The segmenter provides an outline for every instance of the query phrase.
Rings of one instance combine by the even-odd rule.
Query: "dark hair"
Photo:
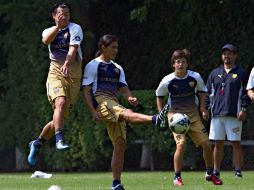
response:
[[[172,55],[171,58],[171,66],[174,70],[173,65],[176,59],[183,58],[185,58],[186,59],[188,64],[189,64],[190,55],[190,51],[187,49],[184,49],[180,50],[175,50]]]
[[[117,36],[109,34],[105,34],[107,35],[104,35],[99,39],[98,44],[98,50],[95,55],[95,57],[97,57],[101,55],[102,53],[102,46],[108,47],[111,43],[116,42],[118,42],[118,40]]]
[[[63,8],[68,8],[71,13],[71,8],[70,4],[66,3],[56,3],[58,4],[54,4],[54,5],[51,9],[50,11],[52,12],[50,13],[54,15],[56,12],[57,8],[60,8],[58,7]]]

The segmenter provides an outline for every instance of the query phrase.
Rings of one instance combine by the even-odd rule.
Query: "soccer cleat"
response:
[[[184,185],[181,177],[176,177],[173,181],[173,185],[176,186],[180,186]]]
[[[34,143],[34,141],[31,141],[29,144],[30,152],[28,156],[28,161],[29,165],[34,166],[36,162],[36,158],[39,151],[39,149],[37,148],[35,148]]]
[[[236,171],[235,173],[235,177],[238,178],[242,178],[242,174],[241,171]]]
[[[222,185],[223,183],[221,179],[215,175],[214,174],[210,175],[205,174],[207,175],[205,176],[207,181],[212,181],[214,185]]]
[[[59,150],[64,151],[62,150],[67,150],[71,147],[68,146],[70,145],[64,144],[64,141],[60,140],[56,143],[56,149]]]
[[[111,188],[111,190],[125,190],[122,184],[120,184],[116,185],[116,186]]]
[[[167,115],[169,111],[170,107],[167,103],[164,107],[156,117],[156,123],[155,125],[163,128],[164,127],[168,126],[168,122]]]

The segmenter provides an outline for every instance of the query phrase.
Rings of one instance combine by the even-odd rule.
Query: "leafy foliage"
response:
[[[254,49],[253,38],[253,9],[254,1],[247,0],[237,1],[220,0],[216,1],[212,0],[200,1],[191,0],[187,1],[183,0],[127,0],[79,1],[66,1],[72,4],[72,19],[80,24],[85,32],[85,39],[83,45],[85,63],[92,59],[96,50],[96,43],[99,37],[107,33],[116,34],[120,40],[119,55],[116,61],[124,68],[130,89],[140,90],[153,89],[149,91],[135,91],[134,94],[142,101],[142,106],[137,108],[131,108],[135,111],[151,115],[156,113],[154,90],[164,76],[170,72],[170,59],[172,52],[176,49],[188,48],[191,52],[191,61],[190,68],[201,73],[205,80],[212,69],[220,64],[220,53],[222,45],[228,42],[234,43],[239,50],[238,62],[249,71],[253,65],[253,58],[252,49]],[[0,140],[1,146],[19,146],[27,153],[27,143],[38,136],[43,125],[52,119],[52,111],[46,96],[45,84],[49,63],[47,48],[41,42],[41,34],[43,30],[52,25],[49,11],[53,3],[61,1],[8,0],[2,0],[0,4],[0,53],[1,58],[0,73]],[[73,148],[67,154],[59,154],[55,152],[53,140],[44,147],[40,153],[40,158],[41,167],[48,167],[61,170],[76,170],[85,169],[90,170],[109,169],[112,146],[104,126],[100,123],[93,123],[88,112],[84,106],[81,96],[65,126],[66,139]],[[141,139],[152,144],[153,148],[162,152],[174,152],[172,137],[168,130],[159,129],[152,126],[143,125],[139,126],[130,125],[127,138],[127,153],[135,144],[135,140]],[[252,122],[253,109],[250,109],[247,120],[244,124],[243,138],[252,139],[254,134],[253,130],[246,130],[251,128]],[[126,102],[122,100],[123,105],[128,106]],[[70,163],[65,160],[72,160]]]

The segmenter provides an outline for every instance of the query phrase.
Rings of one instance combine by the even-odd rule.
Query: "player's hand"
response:
[[[131,95],[128,99],[128,101],[131,105],[135,107],[139,105],[140,103],[137,99],[136,97],[131,97]]]
[[[244,121],[246,118],[246,112],[242,111],[240,111],[237,116],[237,119],[240,121]]]
[[[69,74],[69,66],[65,63],[60,69],[62,73],[66,76],[70,75]]]
[[[100,113],[95,110],[92,114],[92,120],[95,121],[100,121],[101,119],[102,118]]]
[[[200,109],[202,116],[203,119],[207,121],[209,119],[210,115],[208,111],[209,110],[204,109]]]
[[[65,18],[65,16],[60,12],[58,13],[57,13],[55,22],[57,27],[60,28],[64,28],[66,23]]]

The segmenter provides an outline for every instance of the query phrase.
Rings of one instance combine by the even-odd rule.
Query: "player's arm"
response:
[[[54,26],[52,27],[48,29],[47,29],[43,32],[42,41],[45,45],[49,45],[55,38],[57,34],[60,29],[60,27],[58,26]]]
[[[66,59],[63,66],[61,68],[61,72],[62,70],[63,74],[68,75],[69,73],[70,66],[74,59],[75,59],[78,47],[78,45],[70,45],[69,50],[66,56]]]
[[[156,103],[158,112],[159,112],[163,109],[164,105],[164,96],[157,96],[156,99]]]
[[[56,18],[55,21],[56,26],[54,26],[44,31],[43,34],[42,42],[47,45],[49,45],[55,38],[57,34],[60,29],[66,27],[64,26],[65,22],[64,19],[64,15],[60,12],[55,15]]]
[[[120,87],[120,91],[123,95],[123,96],[132,106],[136,106],[140,103],[139,102],[136,97],[133,97],[131,92],[129,88],[127,87],[129,86],[122,86],[124,87]]]
[[[254,90],[251,89],[247,91],[247,93],[252,102],[254,101]]]
[[[207,93],[203,92],[200,92],[199,95],[200,109],[200,111],[202,115],[203,119],[207,120],[209,117],[209,113],[207,109],[206,108],[206,104],[205,102],[207,97]]]
[[[101,120],[101,116],[95,109],[93,105],[92,99],[91,92],[92,87],[88,85],[84,86],[83,87],[83,99],[85,104],[92,116],[92,119],[96,121]]]

